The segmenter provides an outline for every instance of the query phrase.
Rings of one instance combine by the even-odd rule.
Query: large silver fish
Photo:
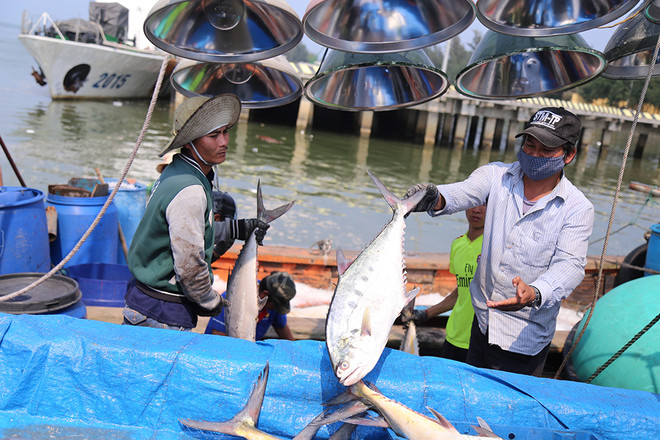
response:
[[[369,407],[377,411],[383,417],[384,422],[381,426],[390,428],[398,435],[410,440],[447,440],[495,438],[500,439],[482,419],[478,418],[479,426],[474,428],[480,436],[463,435],[443,416],[433,409],[427,408],[437,419],[433,419],[383,395],[374,385],[370,387],[361,380],[353,385],[344,393],[331,400],[328,404],[344,403],[356,398]],[[343,419],[339,417],[327,417],[322,423],[329,423],[341,420],[349,423],[366,424],[378,426],[378,419],[357,419],[353,417]]]
[[[226,297],[230,302],[230,306],[225,309],[225,324],[228,336],[255,341],[256,327],[259,311],[267,301],[260,301],[258,292],[257,277],[258,263],[257,259],[258,247],[254,230],[246,240],[237,258],[234,266],[228,278],[226,293]],[[269,223],[286,213],[293,205],[295,201],[271,210],[265,209],[260,184],[258,180],[257,193],[257,219]]]
[[[407,199],[400,199],[394,195],[374,176],[368,172],[370,176],[385,199],[393,210],[393,218],[364,250],[351,262],[347,261],[340,250],[337,251],[337,262],[339,277],[329,309],[326,321],[326,343],[335,374],[341,383],[348,386],[356,383],[371,371],[379,359],[386,344],[394,321],[408,302],[415,297],[419,288],[407,293],[403,253],[403,243],[405,224],[404,216],[420,201],[424,194],[420,192]]]

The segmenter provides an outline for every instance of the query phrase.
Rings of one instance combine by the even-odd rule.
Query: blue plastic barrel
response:
[[[86,306],[119,307],[124,307],[124,296],[127,290],[127,286],[132,277],[131,273],[126,265],[95,263],[84,264],[69,266],[66,270],[68,276],[76,280],[82,293],[82,300]]]
[[[645,267],[660,272],[660,224],[656,224],[651,226],[651,234],[648,243],[646,257]],[[652,275],[648,271],[643,274],[646,276]]]
[[[63,260],[75,246],[93,222],[102,208],[108,197],[73,197],[49,194],[45,197],[47,205],[54,206],[57,211],[57,238],[50,244],[50,255],[53,264],[57,264]],[[118,229],[118,210],[112,202],[95,228],[78,251],[63,267],[87,263],[117,263]]]
[[[49,247],[48,231],[43,192],[36,189],[21,187],[0,187],[0,275],[27,272],[47,272],[51,266]]]
[[[146,192],[147,186],[139,182],[129,183],[124,181],[114,197],[113,202],[116,206],[118,211],[119,221],[127,246],[130,247],[132,239],[143,216],[146,208],[147,197]],[[122,264],[126,264],[126,260],[120,242],[118,245],[118,263]],[[111,193],[119,179],[108,178],[104,180],[109,184],[109,190]]]

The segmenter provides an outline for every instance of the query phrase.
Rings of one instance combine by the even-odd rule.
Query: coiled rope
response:
[[[31,284],[13,293],[0,297],[0,302],[7,301],[30,290],[44,282],[55,274],[75,255],[98,224],[112,201],[124,180],[133,162],[142,143],[145,134],[149,126],[155,106],[162,84],[165,73],[170,57],[164,58],[151,99],[147,114],[141,131],[136,142],[135,147],[130,155],[124,170],[110,195],[94,220],[90,226],[67,256],[47,273],[42,277],[35,281]]]
[[[653,61],[650,65],[637,107],[634,118],[625,148],[610,215],[606,234],[600,259],[598,277],[591,306],[585,323],[577,338],[574,340],[568,353],[562,362],[554,378],[557,379],[574,350],[584,334],[587,327],[592,317],[599,294],[602,281],[603,269],[604,262],[615,213],[627,160],[639,116],[642,111],[642,107],[655,66],[660,48],[660,34],[654,50]],[[586,382],[589,383],[618,357],[635,341],[657,322],[658,317],[655,318],[634,338],[594,373]]]

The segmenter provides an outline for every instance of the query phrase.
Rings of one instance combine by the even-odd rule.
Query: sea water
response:
[[[234,196],[240,217],[256,217],[256,186],[260,178],[266,208],[272,208],[296,199],[296,205],[284,216],[272,223],[265,240],[266,245],[312,247],[320,240],[332,239],[332,246],[350,250],[364,248],[391,218],[391,210],[367,175],[367,168],[395,194],[403,195],[409,185],[422,182],[447,183],[465,179],[477,166],[494,161],[512,162],[516,160],[515,147],[487,152],[475,150],[469,145],[461,151],[442,144],[431,147],[400,140],[371,138],[367,139],[343,133],[340,126],[331,132],[310,130],[300,133],[294,126],[242,122],[232,129],[227,161],[219,166],[219,186]],[[0,24],[0,134],[27,186],[47,191],[49,184],[66,184],[71,177],[95,177],[95,167],[107,178],[118,178],[127,166],[147,116],[149,101],[52,101],[46,87],[40,87],[29,73],[38,65],[18,41],[19,25]],[[631,180],[651,185],[660,185],[659,165],[660,147],[657,137],[651,137],[642,160],[629,157],[617,209],[607,250],[607,255],[625,255],[644,241],[643,235],[660,217],[659,203],[648,202],[645,194],[628,189]],[[606,155],[593,146],[566,168],[566,175],[595,205],[595,224],[588,254],[600,255],[609,219],[627,133],[620,133]],[[463,213],[433,219],[425,214],[414,214],[408,217],[404,248],[408,252],[449,252],[452,240],[466,231],[467,223]],[[150,124],[127,176],[148,185],[158,177],[156,166],[161,161],[157,156],[171,135],[172,108],[167,98],[157,102]],[[5,185],[21,186],[6,156],[0,153],[0,161]],[[280,142],[267,142],[271,138]]]

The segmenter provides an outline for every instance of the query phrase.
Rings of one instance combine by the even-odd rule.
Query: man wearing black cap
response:
[[[512,164],[492,163],[478,168],[463,182],[444,185],[418,184],[409,188],[408,195],[425,190],[426,196],[413,210],[434,216],[452,214],[487,202],[487,209],[481,258],[470,286],[470,291],[475,312],[467,360],[470,365],[540,376],[553,338],[561,302],[583,280],[589,238],[592,231],[594,212],[593,206],[586,198],[564,175],[563,168],[574,159],[581,129],[580,119],[564,108],[541,108],[531,117],[524,130],[515,137],[525,136],[516,162]]]
[[[285,272],[273,272],[259,282],[259,294],[262,299],[268,299],[258,316],[258,320],[256,330],[256,340],[263,340],[271,325],[280,339],[295,340],[291,331],[288,325],[286,316],[290,311],[290,302],[296,294],[296,286],[291,276]],[[219,315],[210,319],[205,331],[206,334],[213,334],[226,335],[226,329],[223,310]]]

